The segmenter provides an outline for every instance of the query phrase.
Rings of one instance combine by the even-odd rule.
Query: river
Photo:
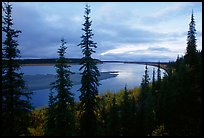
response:
[[[127,83],[127,89],[131,89],[135,87],[140,87],[140,86],[143,74],[144,76],[145,65],[137,64],[117,63],[106,63],[102,64],[98,64],[97,66],[100,72],[117,72],[118,75],[114,77],[107,79],[99,81],[101,85],[98,87],[99,93],[104,93],[108,91],[115,93],[124,88]],[[24,75],[51,74],[56,74],[56,72],[54,66],[23,66],[21,70],[24,74]],[[32,97],[31,102],[34,107],[39,107],[46,106],[48,102],[48,97],[50,90],[48,89],[41,89],[37,90],[34,90],[33,93]],[[77,90],[80,88],[81,84],[77,84],[72,87],[71,91],[74,95],[75,102],[79,100],[80,91]],[[80,73],[79,69],[81,65],[71,65],[70,71],[77,73]],[[152,73],[154,67],[156,72],[157,68],[152,66],[148,66],[149,75],[152,81]],[[163,74],[164,70],[161,69],[161,73],[163,77]]]

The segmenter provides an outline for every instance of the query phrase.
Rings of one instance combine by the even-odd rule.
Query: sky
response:
[[[100,60],[111,60],[134,61],[150,61],[155,62],[159,61],[163,62],[174,61],[179,56],[185,55],[187,43],[187,34],[191,17],[192,9],[194,15],[197,33],[197,49],[202,50],[202,2],[87,2],[12,2],[13,7],[12,14],[14,24],[14,28],[22,31],[18,38],[19,46],[22,58],[58,58],[57,50],[60,45],[61,39],[64,38],[67,44],[66,58],[80,58],[84,55],[81,54],[81,49],[78,45],[81,41],[81,36],[84,32],[82,30],[84,19],[85,4],[89,4],[91,9],[90,18],[92,22],[91,27],[93,31],[93,41],[97,43],[96,53],[91,56]]]

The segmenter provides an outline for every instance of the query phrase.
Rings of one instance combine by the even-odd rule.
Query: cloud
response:
[[[156,32],[152,32],[150,31],[137,28],[138,29],[133,29],[128,26],[124,25],[120,25],[116,24],[112,25],[106,25],[102,24],[97,26],[93,29],[94,35],[95,33],[94,39],[96,42],[100,42],[97,44],[101,44],[102,47],[106,49],[106,48],[108,49],[116,47],[118,47],[122,44],[130,43],[134,44],[145,43],[151,43],[165,41],[168,39],[169,39],[169,35],[161,33]],[[111,41],[111,43],[105,44],[103,43],[109,42]]]
[[[109,54],[124,54],[129,52],[138,51],[144,49],[144,46],[140,45],[127,44],[123,44],[119,46],[117,47],[119,48],[112,49],[105,52],[101,53],[102,56]]]
[[[148,50],[153,51],[158,51],[163,52],[161,51],[166,52],[171,51],[167,48],[163,47],[149,47]]]
[[[166,62],[175,60],[175,57],[172,57],[164,54],[158,55],[154,54],[154,55],[142,53],[140,51],[140,54],[135,54],[137,55],[133,54],[134,55],[128,54],[123,54],[111,55],[107,55],[103,57],[100,58],[105,61],[106,60],[122,61],[145,61],[149,62],[147,61],[156,62],[160,61],[162,62]]]
[[[183,55],[185,52],[185,46],[186,48],[185,42],[175,41],[167,41],[163,42],[160,42],[160,44],[156,43],[157,42],[153,43],[133,44],[123,44],[114,49],[108,50],[100,54],[100,59],[108,60],[110,57],[114,57],[115,60],[130,60],[134,61],[135,60],[139,61],[139,59],[143,60],[149,58],[148,61],[154,61],[158,60],[168,62],[169,60],[176,59],[177,55]]]
[[[57,50],[59,47],[61,38],[65,38],[65,41],[67,41],[68,46],[73,46],[70,48],[70,52],[74,52],[76,54],[71,55],[71,53],[67,52],[71,57],[80,56],[81,56],[81,49],[75,45],[80,42],[81,27],[76,28],[74,24],[76,24],[76,19],[71,19],[67,18],[66,17],[65,22],[63,17],[55,14],[50,14],[50,16],[43,15],[39,12],[42,8],[32,8],[22,5],[14,5],[15,7],[13,13],[14,22],[15,28],[19,29],[23,32],[19,35],[19,42],[20,46],[19,47],[21,51],[22,57],[27,58],[31,57],[46,58],[50,58],[57,57]],[[71,27],[67,26],[70,25]]]
[[[160,18],[166,16],[168,16],[170,14],[174,14],[174,12],[177,12],[185,8],[190,6],[191,4],[192,3],[184,2],[186,3],[182,2],[179,2],[175,3],[168,3],[171,5],[166,5],[166,7],[162,8],[155,12],[149,15],[150,17],[155,18]]]
[[[149,48],[148,44],[142,45],[144,44],[135,44],[137,45],[129,44],[124,44],[122,45],[118,48],[112,49],[105,52],[101,53],[101,56],[108,55],[119,55],[124,54],[137,55],[141,55],[139,54],[143,53],[143,55],[148,54],[161,54],[161,52],[170,52],[172,51],[167,48],[163,47],[157,47],[153,46],[155,47],[150,46]]]
[[[91,19],[93,22],[91,27],[93,31],[93,41],[97,43],[96,53],[92,54],[94,58],[98,58],[102,60],[108,59],[113,60],[158,60],[162,59],[167,61],[177,57],[178,54],[184,54],[186,46],[186,38],[190,20],[191,9],[195,7],[195,17],[197,25],[197,39],[198,48],[202,50],[202,23],[201,4],[189,3],[122,3],[118,2],[106,3],[93,3],[91,3]],[[81,48],[77,46],[80,42],[83,31],[81,29],[84,22],[84,7],[86,3],[34,3],[29,3],[20,2],[18,3],[13,3],[13,9],[14,27],[21,30],[23,32],[19,36],[19,49],[20,47],[22,57],[26,58],[27,57],[31,58],[35,57],[42,58],[50,58],[57,57],[57,50],[60,44],[60,40],[63,36],[67,42],[68,47],[66,56],[78,58],[82,57]]]

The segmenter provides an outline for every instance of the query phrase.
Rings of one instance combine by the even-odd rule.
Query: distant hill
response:
[[[48,59],[23,59],[17,60],[22,64],[55,64],[57,59],[58,58],[50,58]],[[79,64],[81,59],[79,58],[66,58],[66,59],[68,63],[72,63]],[[103,62],[97,59],[93,59],[96,60],[97,63],[101,63]],[[1,61],[4,62],[6,61]]]

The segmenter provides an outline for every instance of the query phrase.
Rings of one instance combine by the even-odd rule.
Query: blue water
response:
[[[104,63],[106,64],[101,64],[97,65],[99,70],[99,71],[103,72],[114,71],[118,71],[118,76],[110,79],[102,80],[98,83],[102,84],[98,87],[99,93],[105,93],[106,91],[110,91],[114,93],[118,92],[119,90],[124,89],[124,88],[127,83],[127,88],[131,89],[135,87],[139,87],[141,83],[142,77],[144,75],[145,65],[135,64],[112,63],[111,63]],[[23,66],[21,71],[26,75],[47,74],[56,74],[54,66]],[[31,102],[35,108],[36,107],[46,106],[48,102],[48,97],[50,90],[48,89],[41,89],[43,90],[39,90],[33,91],[33,93]],[[77,90],[79,89],[81,85],[74,85],[71,90],[71,91],[74,95],[75,101],[78,101],[79,99],[80,92]],[[82,72],[79,69],[81,65],[71,65],[70,71],[74,72]],[[156,72],[157,68],[156,67],[148,66],[149,73],[151,80],[152,78],[152,73],[154,67]],[[164,72],[163,69],[162,72]]]

